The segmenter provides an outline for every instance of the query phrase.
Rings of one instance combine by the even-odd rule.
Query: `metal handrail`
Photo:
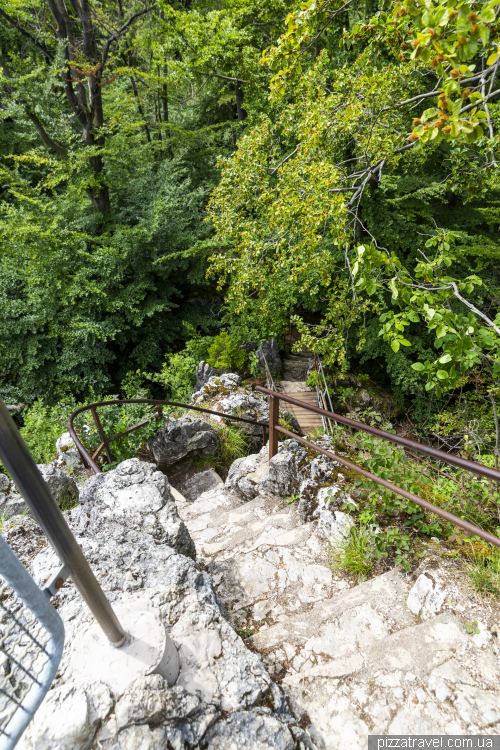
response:
[[[118,399],[86,405],[72,413],[68,424],[68,429],[84,461],[94,473],[101,473],[101,469],[94,460],[105,448],[108,456],[109,443],[148,423],[151,420],[146,420],[110,438],[106,437],[96,414],[96,407],[126,403],[149,403],[155,405],[159,411],[155,419],[161,418],[161,406],[168,405],[198,411],[262,427],[264,444],[266,443],[266,427],[269,427],[269,458],[273,458],[278,453],[278,432],[294,439],[310,448],[331,458],[372,481],[430,511],[461,528],[500,548],[500,538],[495,536],[464,520],[373,474],[342,457],[324,449],[279,425],[279,407],[280,401],[317,413],[322,416],[356,430],[364,431],[375,437],[430,456],[435,459],[449,464],[495,481],[500,481],[500,471],[483,465],[390,433],[319,407],[314,406],[262,386],[256,386],[256,390],[269,396],[269,424],[265,425],[261,422],[218,412],[193,405],[152,399]],[[87,410],[91,410],[102,441],[94,455],[90,456],[78,437],[73,425],[74,417]]]
[[[68,429],[84,463],[96,474],[103,472],[95,460],[105,450],[108,461],[112,464],[112,457],[109,448],[110,443],[134,431],[147,424],[153,419],[162,419],[162,407],[166,405],[201,412],[233,420],[262,427],[264,446],[267,441],[266,430],[269,424],[192,405],[155,399],[132,398],[134,399],[117,399],[89,404],[74,411],[69,418]],[[157,415],[141,422],[107,439],[96,411],[97,407],[123,404],[127,403],[142,403],[154,405],[157,409]],[[74,419],[81,413],[88,410],[91,412],[102,442],[92,456],[89,454],[79,438],[74,427]]]
[[[278,452],[278,432],[294,439],[312,449],[329,457],[372,481],[428,510],[470,533],[500,548],[500,538],[495,536],[464,520],[373,474],[344,458],[324,449],[284,428],[279,425],[279,404],[280,400],[319,414],[339,422],[354,429],[363,431],[390,442],[424,453],[449,464],[496,481],[500,481],[500,471],[441,451],[393,434],[306,403],[280,393],[275,392],[258,385],[256,390],[270,396],[269,451],[270,461]]]
[[[68,567],[73,582],[97,621],[112,644],[116,646],[122,645],[125,640],[125,633],[64,517],[59,507],[54,499],[18,429],[0,397],[0,458],[58,556],[62,564]]]
[[[357,430],[363,431],[390,442],[401,445],[406,448],[424,453],[436,459],[457,467],[498,482],[500,481],[500,471],[476,462],[471,461],[422,444],[403,437],[386,432],[380,429],[312,405],[297,400],[285,394],[274,392],[262,386],[256,386],[256,390],[275,397],[299,407],[324,415],[335,421]]]

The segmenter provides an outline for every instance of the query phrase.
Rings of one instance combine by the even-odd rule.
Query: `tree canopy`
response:
[[[214,335],[222,325],[237,343],[278,336],[295,323],[305,345],[319,353],[330,367],[361,369],[392,390],[421,426],[444,407],[450,395],[481,374],[485,398],[495,407],[500,377],[499,259],[500,195],[498,186],[499,2],[448,0],[310,0],[298,3],[287,0],[184,0],[172,3],[137,0],[0,0],[1,130],[0,191],[0,387],[3,395],[15,401],[57,400],[70,393],[81,398],[119,388],[125,374],[138,369],[159,373],[166,358],[182,348],[191,331]]]

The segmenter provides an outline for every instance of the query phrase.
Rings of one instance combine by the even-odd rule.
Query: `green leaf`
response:
[[[391,343],[391,347],[394,352],[396,353],[398,352],[400,348],[400,344],[398,340],[393,340]]]
[[[450,362],[452,359],[451,355],[448,353],[444,354],[439,360],[439,361],[442,365],[443,364]]]
[[[425,369],[424,364],[420,362],[417,362],[411,365],[411,366],[415,371],[420,372],[424,370]]]
[[[441,369],[436,372],[436,374],[437,378],[441,380],[447,379],[448,377],[448,373],[444,370]]]

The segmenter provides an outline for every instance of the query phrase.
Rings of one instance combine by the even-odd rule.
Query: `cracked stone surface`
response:
[[[261,653],[272,677],[285,691],[293,716],[320,750],[365,749],[368,734],[495,734],[500,732],[500,695],[496,689],[500,675],[498,638],[500,626],[492,634],[480,620],[474,633],[461,616],[462,604],[454,610],[455,591],[434,568],[424,569],[413,579],[393,570],[353,587],[327,566],[325,538],[333,544],[347,534],[352,519],[338,508],[347,488],[331,462],[317,460],[301,466],[301,451],[287,441],[270,463],[265,450],[233,463],[225,487],[201,494],[193,503],[178,501],[179,513],[191,533],[198,556],[212,576],[213,583],[231,621],[246,635],[253,650]],[[305,481],[315,484],[307,512],[297,503],[290,505],[282,498]],[[312,487],[302,486],[300,501]],[[319,486],[329,477],[333,479],[328,487]]]
[[[133,458],[120,464],[115,470],[90,478],[83,487],[80,506],[71,512],[76,537],[112,605],[145,599],[158,613],[179,653],[181,674],[171,689],[159,674],[142,676],[126,689],[113,691],[103,681],[80,685],[73,676],[73,648],[94,620],[69,580],[60,590],[54,600],[66,627],[66,646],[55,682],[19,744],[20,750],[157,750],[217,747],[224,750],[238,746],[255,750],[271,746],[316,750],[309,736],[296,724],[280,689],[273,682],[260,656],[248,649],[223,614],[208,573],[194,563],[194,546],[184,523],[180,520],[166,477],[150,465]],[[51,548],[46,547],[32,560],[32,572],[39,585],[59,563]]]
[[[55,683],[20,747],[24,750],[166,750],[263,750],[270,747],[286,750],[365,750],[368,734],[428,734],[467,735],[500,733],[499,654],[500,619],[490,606],[463,592],[464,584],[445,567],[426,557],[415,574],[405,575],[394,569],[355,586],[328,566],[328,547],[347,534],[351,521],[341,505],[349,488],[333,462],[310,460],[289,440],[270,463],[265,450],[234,463],[226,482],[186,499],[177,491],[174,500],[165,476],[135,459],[85,483],[81,506],[72,513],[79,541],[111,602],[121,602],[134,595],[144,596],[158,610],[179,652],[182,670],[175,686],[169,689],[159,675],[146,675],[118,696],[101,683],[78,685],[71,681],[71,655],[65,654]],[[69,582],[57,594],[57,606],[66,623],[69,643],[80,635],[92,620]],[[57,562],[48,548],[37,555],[32,564],[36,580],[42,582]],[[300,489],[298,502],[289,503],[289,487]],[[23,533],[11,537],[21,545]]]
[[[263,444],[262,425],[269,426],[269,406],[266,398],[248,386],[243,386],[239,375],[232,373],[227,373],[220,376],[210,377],[206,383],[192,395],[191,403],[199,407],[208,408],[226,415],[232,415],[257,421],[260,425],[254,425],[246,423],[239,423],[239,427],[247,436],[254,450],[258,450]],[[295,417],[282,407],[279,413],[286,418],[292,426],[292,430],[300,434],[300,427]],[[211,419],[224,420],[223,416],[212,416]],[[234,424],[233,420],[227,420],[227,424]]]

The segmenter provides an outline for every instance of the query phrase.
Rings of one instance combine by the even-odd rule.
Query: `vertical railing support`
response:
[[[0,458],[58,556],[61,562],[69,568],[73,582],[105,634],[113,645],[120,646],[125,642],[126,634],[117,618],[55,500],[52,495],[11,416],[0,397]]]
[[[278,452],[278,431],[274,428],[279,425],[279,397],[275,396],[271,396],[269,400],[269,459],[272,459]]]
[[[109,444],[95,407],[91,407],[91,411],[101,440],[104,445],[104,447],[108,461],[110,464],[113,462],[113,458],[109,448]]]

